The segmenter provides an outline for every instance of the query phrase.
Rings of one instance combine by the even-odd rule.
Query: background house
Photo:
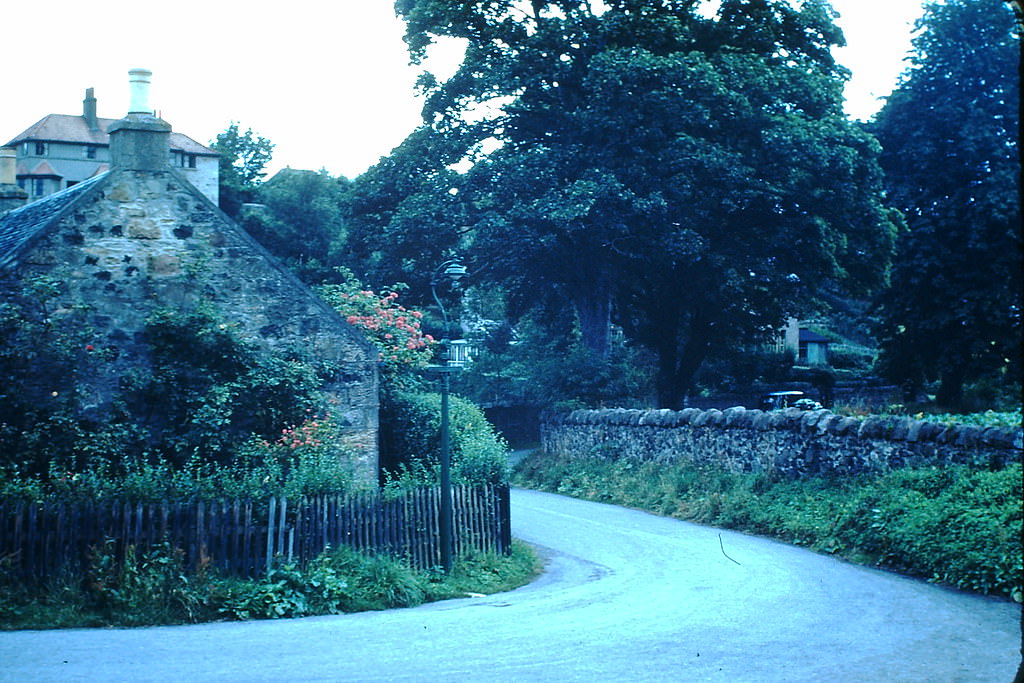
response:
[[[97,101],[92,88],[87,88],[83,102],[82,115],[48,114],[8,142],[6,146],[15,148],[17,162],[16,183],[29,194],[29,200],[33,201],[67,188],[93,177],[109,169],[111,160],[109,128],[117,120],[97,117]],[[171,131],[169,138],[169,163],[180,170],[191,183],[216,204],[218,200],[218,153],[181,133]]]
[[[807,328],[800,325],[800,321],[796,318],[790,318],[782,338],[782,348],[794,354],[797,365],[806,366],[824,366],[829,364],[828,353],[832,340]]]
[[[355,452],[353,468],[358,480],[376,482],[378,465],[378,387],[377,352],[370,343],[215,206],[211,199],[191,184],[189,177],[168,163],[171,127],[135,101],[149,98],[134,94],[131,114],[106,126],[110,168],[69,187],[0,216],[0,299],[14,297],[27,283],[45,277],[61,286],[51,318],[78,312],[91,336],[89,346],[103,353],[104,362],[81,365],[77,391],[97,407],[111,402],[124,378],[148,362],[143,330],[154,312],[212,309],[241,337],[265,353],[288,357],[312,357],[318,361],[325,407],[342,430],[342,442]]]

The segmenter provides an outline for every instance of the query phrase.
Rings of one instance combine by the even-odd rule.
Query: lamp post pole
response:
[[[441,542],[441,560],[443,571],[449,573],[452,567],[453,541],[453,528],[452,493],[450,469],[449,424],[450,367],[442,367],[441,372],[441,439],[440,476],[441,498],[440,502],[441,512],[439,521]]]
[[[449,573],[452,567],[453,545],[453,525],[452,492],[450,466],[450,443],[449,414],[450,374],[459,368],[448,364],[450,346],[448,342],[448,321],[446,312],[436,291],[436,287],[442,274],[457,283],[459,279],[467,274],[465,267],[456,259],[451,259],[438,266],[431,280],[432,293],[441,312],[445,330],[442,344],[444,348],[442,360],[443,364],[432,368],[441,374],[441,423],[440,466],[440,508],[439,531],[441,546],[441,562],[444,573]]]

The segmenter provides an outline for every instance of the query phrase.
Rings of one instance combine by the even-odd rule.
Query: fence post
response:
[[[510,503],[510,486],[507,484],[500,484],[496,488],[498,507],[498,512],[500,523],[500,544],[502,553],[506,555],[511,554],[511,545],[512,541],[511,526]]]
[[[274,533],[276,505],[276,498],[271,496],[269,502],[266,543],[266,572],[270,570],[272,563],[274,548]]]

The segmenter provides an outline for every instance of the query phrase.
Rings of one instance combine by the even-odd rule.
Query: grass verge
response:
[[[536,452],[519,463],[513,475],[514,484],[596,501],[619,504],[685,520],[767,536],[861,563],[890,569],[967,590],[1022,600],[1022,550],[1021,467],[1019,463],[995,472],[962,466],[897,470],[878,475],[782,480],[761,473],[735,473],[683,463],[648,462],[590,457],[554,457]]]
[[[38,587],[28,587],[0,569],[0,630],[114,626],[141,626],[322,615],[415,606],[427,602],[507,591],[526,584],[540,572],[540,561],[527,544],[514,540],[510,556],[479,552],[459,558],[451,573],[415,570],[392,558],[362,554],[344,547],[328,551],[305,567],[282,564],[255,581],[221,576],[212,571],[184,572],[182,552],[164,544],[144,553],[129,552],[126,560],[118,561],[108,547],[94,549],[86,576],[65,576]]]

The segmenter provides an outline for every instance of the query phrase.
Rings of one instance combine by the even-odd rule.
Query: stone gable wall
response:
[[[723,466],[735,471],[772,471],[788,477],[885,471],[900,467],[971,463],[999,467],[1021,460],[1024,432],[1020,427],[1009,428],[960,425],[949,427],[908,417],[844,417],[825,410],[803,411],[793,408],[771,412],[736,407],[723,410],[578,410],[568,414],[552,414],[542,417],[541,431],[542,449],[549,454],[669,461],[685,459],[698,464]]]
[[[110,384],[139,360],[140,332],[155,309],[185,310],[199,304],[208,305],[245,339],[273,351],[299,351],[345,368],[324,388],[337,398],[338,409],[333,413],[345,429],[347,441],[361,453],[356,476],[374,482],[377,475],[378,388],[377,353],[361,334],[344,321],[205,198],[173,172],[144,172],[117,170],[60,218],[57,227],[40,236],[22,253],[9,277],[51,274],[66,283],[69,293],[60,306],[88,305],[88,321],[95,332],[95,347],[117,351],[106,375]],[[101,401],[104,387],[93,386]]]

